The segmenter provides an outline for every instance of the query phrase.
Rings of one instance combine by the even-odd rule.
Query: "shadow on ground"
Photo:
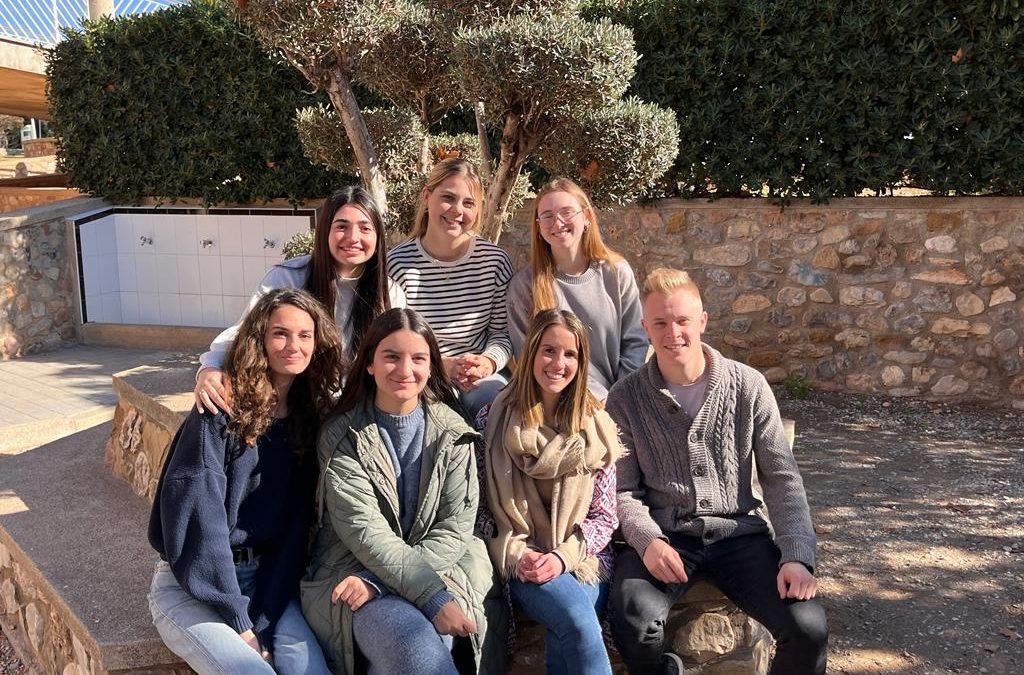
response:
[[[1006,411],[813,392],[808,400],[780,399],[783,414],[797,419],[796,454],[801,466],[819,538],[819,577],[832,629],[829,673],[915,675],[954,673],[986,673],[1008,675],[1024,672],[1024,500],[1024,423]]]

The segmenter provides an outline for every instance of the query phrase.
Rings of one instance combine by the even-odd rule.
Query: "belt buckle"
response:
[[[245,563],[253,562],[256,558],[256,555],[254,551],[251,547],[232,548],[233,561],[236,566]]]

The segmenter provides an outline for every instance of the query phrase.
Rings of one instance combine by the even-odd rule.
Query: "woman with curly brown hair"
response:
[[[201,675],[212,673],[329,673],[319,646],[298,605],[298,583],[303,570],[317,474],[315,444],[320,422],[329,410],[344,373],[342,351],[333,320],[307,291],[281,288],[263,295],[244,319],[227,357],[225,371],[233,392],[233,414],[191,411],[175,436],[157,488],[149,528],[149,541],[160,555],[148,600],[156,627],[167,646]]]

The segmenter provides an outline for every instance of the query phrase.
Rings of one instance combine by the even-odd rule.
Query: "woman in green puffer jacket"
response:
[[[473,445],[477,435],[452,408],[458,404],[442,367],[436,340],[423,318],[411,309],[392,309],[379,316],[368,329],[333,417],[324,427],[317,445],[321,475],[318,487],[319,524],[311,559],[302,587],[302,608],[335,675],[354,675],[367,665],[369,673],[440,674],[501,672],[507,616],[484,543],[472,535],[479,497]]]

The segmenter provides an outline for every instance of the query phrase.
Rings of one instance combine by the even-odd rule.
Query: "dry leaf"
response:
[[[1022,637],[1020,633],[1007,627],[1004,627],[999,630],[1000,635],[1008,639],[1014,640],[1018,640]]]
[[[965,514],[970,512],[973,507],[969,505],[948,503],[944,506],[949,509],[958,513]]]
[[[591,160],[586,167],[581,170],[581,176],[585,181],[590,182],[597,178],[600,172],[600,164],[595,160]]]
[[[957,63],[963,58],[964,52],[962,46],[952,55],[951,59],[953,63]]]

